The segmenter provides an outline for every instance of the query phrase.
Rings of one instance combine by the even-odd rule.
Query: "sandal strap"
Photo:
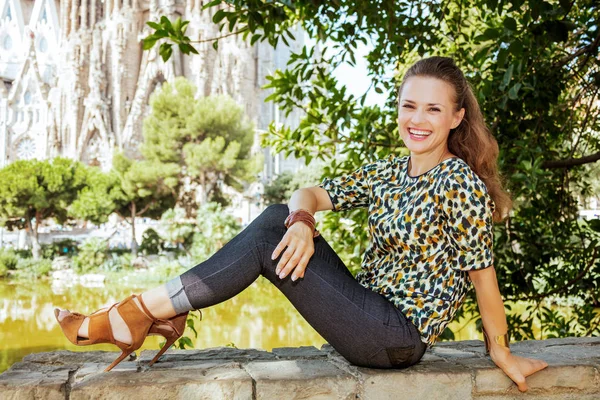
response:
[[[141,310],[134,301],[134,298],[140,296],[133,294],[117,305],[117,310],[127,326],[130,332],[132,339],[131,347],[136,349],[141,347],[154,320],[154,319],[150,317]],[[140,304],[144,304],[141,301]]]
[[[160,318],[156,318],[148,309],[143,301],[142,296],[140,295],[134,295],[139,301],[144,311],[147,315],[151,317],[156,325],[166,325],[170,326],[177,335],[181,336],[182,332],[179,331],[172,321],[166,319]]]
[[[89,340],[89,344],[102,343],[111,343],[116,344],[112,331],[112,329],[109,317],[109,312],[119,303],[116,303],[104,310],[99,310],[93,313],[88,316],[89,320],[88,334]]]
[[[141,305],[144,312],[152,319],[156,321],[157,320],[159,320],[149,311],[144,302],[141,295],[135,295],[135,294],[131,296],[133,296],[136,298],[137,298]]]

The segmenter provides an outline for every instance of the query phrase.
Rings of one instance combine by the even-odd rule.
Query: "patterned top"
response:
[[[359,168],[347,175],[324,179],[318,186],[328,191],[335,212],[360,207],[368,207],[369,243],[356,279],[363,286],[385,296],[420,330],[422,340],[430,349],[464,301],[471,284],[467,271],[483,269],[493,265],[493,229],[492,216],[495,206],[483,182],[462,159],[455,157],[444,160],[430,170],[416,177],[408,176],[408,156],[400,157],[391,155]]]

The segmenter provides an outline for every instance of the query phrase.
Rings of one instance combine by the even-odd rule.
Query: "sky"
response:
[[[340,84],[346,86],[348,94],[353,94],[358,97],[365,93],[371,83],[371,79],[367,76],[367,68],[366,55],[370,52],[371,45],[366,45],[358,41],[358,46],[355,52],[356,65],[351,67],[348,63],[344,63],[333,71],[333,75],[337,78]],[[365,101],[365,105],[376,105],[383,106],[386,100],[387,95],[377,93],[371,88]],[[305,42],[307,48],[313,47],[316,42],[306,35]]]
[[[367,74],[367,67],[366,56],[370,50],[370,46],[365,45],[361,42],[359,42],[355,56],[356,56],[356,65],[353,67],[346,63],[337,68],[333,73],[340,83],[345,85],[349,94],[353,94],[357,97],[362,95],[367,89],[371,83],[371,79]],[[365,101],[365,105],[376,105],[383,106],[387,98],[386,94],[378,94],[371,88]]]

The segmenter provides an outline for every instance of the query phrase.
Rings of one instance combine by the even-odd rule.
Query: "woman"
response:
[[[399,133],[410,153],[407,157],[390,156],[360,167],[349,175],[323,180],[320,185],[297,190],[288,203],[270,206],[246,228],[210,258],[163,285],[96,312],[89,317],[56,309],[56,316],[66,336],[75,344],[116,343],[124,352],[107,370],[141,346],[147,334],[160,334],[168,340],[151,364],[182,334],[188,311],[208,307],[234,297],[262,275],[282,291],[302,315],[342,356],[355,365],[376,368],[404,368],[419,362],[427,348],[431,348],[464,300],[470,281],[474,283],[484,328],[486,346],[492,359],[524,392],[527,388],[525,377],[548,366],[545,362],[512,355],[508,346],[506,317],[497,284],[492,255],[492,221],[501,219],[512,203],[502,188],[496,165],[498,145],[485,126],[478,104],[463,74],[450,58],[432,57],[418,62],[409,69],[399,89]],[[365,254],[361,271],[355,279],[326,241],[315,230],[313,213],[326,210],[342,211],[356,207],[369,207],[370,244]]]

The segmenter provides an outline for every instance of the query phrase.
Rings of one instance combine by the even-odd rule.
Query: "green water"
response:
[[[49,281],[8,282],[0,280],[0,373],[28,354],[32,353],[65,349],[75,351],[107,350],[118,351],[113,345],[74,346],[64,336],[55,319],[53,311],[55,307],[66,308],[72,311],[88,314],[106,305],[115,303],[133,293],[139,293],[157,284],[134,285],[126,282],[116,285],[112,283],[94,289],[78,285],[68,288],[52,287]],[[222,346],[233,343],[237,348],[255,348],[269,351],[278,347],[314,346],[318,348],[326,342],[303,318],[292,305],[269,281],[261,277],[238,296],[202,311],[203,321],[195,321],[198,338],[194,340],[192,331],[187,329],[185,334],[193,339],[195,347],[199,349]],[[476,329],[475,322],[468,319],[453,321],[449,326],[455,333],[455,340],[483,339]],[[141,349],[158,349],[162,337],[149,336]],[[534,326],[534,332],[538,338],[539,328]]]

